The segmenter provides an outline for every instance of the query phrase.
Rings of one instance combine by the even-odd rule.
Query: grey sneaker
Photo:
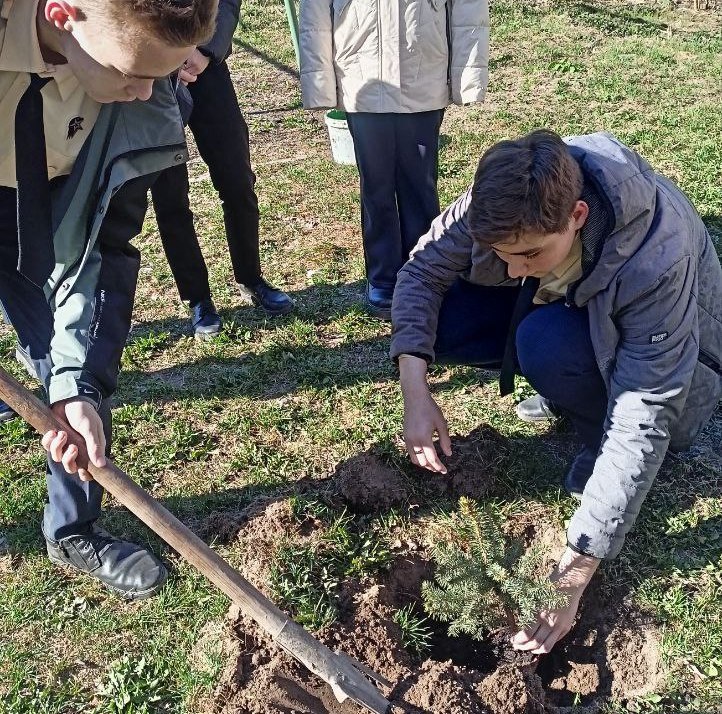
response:
[[[76,569],[98,579],[110,590],[128,600],[138,600],[150,597],[158,592],[167,578],[167,569],[153,554],[136,544],[118,539],[94,525],[85,532],[65,537],[56,542],[46,538],[47,551],[51,562]]]
[[[541,395],[537,394],[532,397],[526,399],[517,404],[516,409],[517,417],[521,420],[527,422],[537,422],[557,419],[560,416],[553,403]]]

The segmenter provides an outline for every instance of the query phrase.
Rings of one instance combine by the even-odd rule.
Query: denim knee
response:
[[[575,380],[589,376],[596,380],[600,378],[589,332],[587,309],[569,308],[560,301],[536,309],[522,321],[517,331],[517,352],[521,372],[538,392],[554,402],[569,389],[568,380]]]

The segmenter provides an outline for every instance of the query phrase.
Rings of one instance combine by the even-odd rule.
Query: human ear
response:
[[[78,10],[74,5],[64,0],[47,0],[45,7],[45,17],[47,21],[51,23],[58,29],[70,32],[72,29],[72,23],[78,20]]]
[[[589,213],[589,206],[585,201],[579,200],[576,203],[572,213],[572,219],[574,223],[574,229],[578,230],[582,228],[586,221]]]

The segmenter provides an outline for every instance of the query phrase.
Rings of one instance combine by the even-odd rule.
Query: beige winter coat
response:
[[[449,103],[464,104],[483,101],[488,75],[489,19],[488,0],[301,0],[300,13],[301,84],[304,108],[338,108],[354,112],[412,113],[445,108]]]

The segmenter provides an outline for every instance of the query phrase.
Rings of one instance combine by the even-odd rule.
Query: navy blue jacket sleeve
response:
[[[226,59],[231,52],[233,35],[238,24],[240,11],[241,0],[220,0],[219,5],[215,33],[208,43],[199,47],[200,50],[213,61],[219,63]]]

